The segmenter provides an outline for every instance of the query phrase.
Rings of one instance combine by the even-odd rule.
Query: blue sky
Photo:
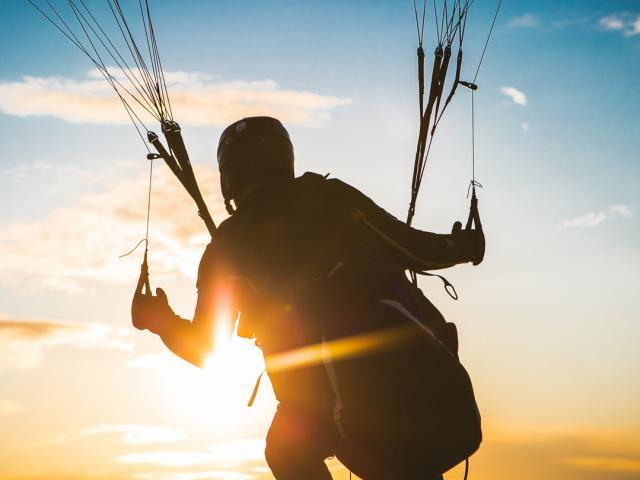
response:
[[[425,291],[461,330],[462,358],[474,377],[488,432],[552,437],[559,432],[584,435],[585,442],[605,431],[640,441],[638,373],[640,235],[638,189],[640,178],[640,93],[640,6],[637,1],[505,1],[478,79],[476,141],[480,207],[488,241],[487,260],[479,267],[461,266],[448,274],[462,295],[459,302],[450,301],[436,282],[424,281]],[[16,349],[0,350],[0,358],[12,367],[0,368],[0,425],[17,433],[25,414],[2,415],[2,402],[11,402],[34,416],[20,439],[33,443],[60,434],[65,424],[85,428],[90,416],[67,418],[60,412],[60,424],[44,428],[35,386],[47,378],[60,382],[60,405],[73,396],[76,388],[58,376],[61,366],[87,361],[92,370],[109,372],[110,382],[122,386],[138,381],[137,372],[117,365],[163,351],[155,339],[128,331],[128,303],[140,258],[114,259],[135,244],[144,231],[146,153],[131,126],[86,120],[69,122],[64,115],[93,113],[80,104],[62,115],[56,102],[42,104],[43,115],[34,114],[24,76],[36,77],[47,93],[60,78],[86,86],[89,62],[20,0],[4,0],[0,28],[0,201],[0,313],[5,319],[99,324],[115,330],[80,339],[85,346],[100,337],[115,347],[89,354],[63,335],[18,345],[36,356],[10,361]],[[165,71],[195,73],[178,88],[223,88],[246,95],[267,91],[269,104],[282,111],[283,92],[292,92],[299,105],[285,105],[305,119],[286,121],[296,148],[298,174],[308,170],[331,174],[352,183],[398,217],[405,217],[417,127],[415,28],[411,2],[256,2],[152,2]],[[151,261],[155,282],[166,287],[177,311],[188,317],[194,305],[194,272],[205,241],[194,206],[161,166],[152,213]],[[428,163],[414,226],[443,233],[467,212],[466,190],[470,174],[470,93],[460,88],[440,127]],[[207,198],[221,220],[214,150],[227,117],[238,111],[238,104],[228,103],[214,117],[200,121],[196,111],[186,110],[185,137]],[[472,79],[495,8],[495,2],[475,1],[468,26],[462,79]],[[158,422],[159,412],[177,412],[179,403],[164,397],[138,421],[119,404],[95,403],[100,423]],[[496,471],[501,442],[497,439],[480,458],[479,478],[509,478],[513,470]],[[571,455],[574,469],[562,478],[585,478],[595,457],[610,458],[606,450],[586,450]],[[268,423],[269,401],[241,427],[244,436],[256,436]],[[632,473],[640,475],[640,451],[628,453]],[[427,20],[427,56],[433,47],[432,23]],[[620,464],[609,462],[608,479],[620,473]],[[545,465],[561,462],[545,450]],[[182,430],[198,429],[195,422],[185,420]],[[164,391],[158,376],[149,388]],[[505,444],[517,449],[518,441],[509,436]],[[136,401],[150,401],[134,388]]]
[[[479,129],[485,126],[497,136],[480,135],[480,142],[503,141],[510,127],[528,123],[532,131],[527,140],[532,142],[510,155],[522,159],[524,184],[561,180],[569,189],[588,190],[595,202],[608,196],[613,185],[616,192],[631,191],[634,176],[633,143],[639,131],[632,121],[637,111],[638,99],[633,93],[638,66],[638,37],[625,37],[621,32],[599,29],[598,20],[612,14],[633,13],[634,2],[580,2],[546,3],[506,2],[480,80],[482,95],[478,95]],[[337,110],[327,130],[315,132],[325,137],[347,130],[352,139],[341,152],[329,151],[313,165],[330,164],[336,156],[344,156],[361,171],[358,157],[371,156],[366,132],[379,125],[353,126],[371,115],[380,120],[383,107],[404,116],[414,108],[414,52],[415,34],[410,5],[398,9],[396,2],[351,2],[346,6],[337,3],[247,2],[239,9],[236,2],[158,2],[154,9],[166,69],[205,72],[226,79],[273,79],[286,88],[311,90],[353,100],[353,107]],[[87,60],[58,37],[20,1],[5,2],[5,24],[0,35],[0,73],[5,80],[15,80],[24,75],[80,77],[87,71]],[[35,157],[47,151],[56,156],[63,156],[70,148],[77,150],[59,130],[70,126],[32,117],[23,121],[2,117],[6,152],[3,162],[12,162],[15,155]],[[467,76],[475,67],[494,6],[486,2],[475,5],[465,48]],[[454,135],[468,133],[468,103],[459,95],[445,127]],[[528,94],[527,108],[500,108],[498,87],[512,84]],[[12,134],[19,129],[47,134],[26,152],[23,133]],[[400,141],[384,153],[405,159],[412,145]],[[388,168],[392,160],[376,155],[369,162],[372,167]],[[531,14],[530,26],[508,26],[511,19]],[[549,161],[548,144],[554,144],[561,159],[540,163],[541,156]],[[503,169],[514,161],[500,158],[495,170]],[[594,189],[587,178],[601,178],[603,185]],[[83,151],[86,163],[96,153],[94,148]],[[104,133],[82,125],[93,137]],[[206,132],[214,144],[218,131]],[[124,134],[119,142],[130,140]],[[615,157],[603,163],[602,157]]]

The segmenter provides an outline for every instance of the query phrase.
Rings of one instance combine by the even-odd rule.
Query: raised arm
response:
[[[143,293],[142,288],[144,283],[143,276],[148,274],[144,269],[141,273],[142,284],[140,280],[132,302],[132,319],[135,327],[141,329],[147,329],[160,336],[164,344],[176,355],[194,365],[199,367],[203,366],[214,344],[214,338],[216,315],[216,309],[219,303],[217,298],[219,289],[215,286],[214,263],[209,246],[201,260],[198,277],[198,299],[193,320],[191,321],[182,318],[175,314],[169,305],[166,295],[162,289],[156,289],[156,297],[149,292]],[[235,319],[229,319],[230,323]]]
[[[393,255],[404,268],[415,270],[433,270],[447,268],[457,264],[469,262],[480,263],[484,253],[484,237],[481,231],[475,230],[464,230],[460,228],[454,228],[451,234],[438,234],[415,229],[391,215],[358,190],[336,179],[331,179],[326,182],[331,195],[336,197],[348,207],[355,220],[360,222],[370,231],[389,247]]]

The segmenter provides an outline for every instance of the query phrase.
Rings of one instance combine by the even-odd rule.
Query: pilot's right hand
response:
[[[463,229],[461,222],[455,222],[452,229],[452,235],[454,242],[461,252],[463,257],[468,261],[473,262],[473,265],[479,265],[483,260],[486,246],[485,237],[482,229]]]

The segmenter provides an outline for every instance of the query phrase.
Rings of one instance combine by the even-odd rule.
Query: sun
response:
[[[235,333],[221,327],[216,332],[216,343],[203,368],[197,368],[177,358],[164,357],[162,371],[161,387],[165,401],[179,411],[181,416],[191,417],[193,421],[213,426],[217,429],[233,430],[246,419],[248,412],[247,404],[259,375],[264,371],[264,362],[260,350],[255,346],[253,341],[238,337]],[[268,388],[263,380],[261,390]],[[217,325],[225,325],[222,321]]]

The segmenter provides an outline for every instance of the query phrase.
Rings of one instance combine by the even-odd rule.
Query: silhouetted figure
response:
[[[359,191],[338,180],[311,173],[294,178],[294,151],[287,132],[280,122],[268,117],[250,117],[232,124],[222,134],[218,149],[222,191],[231,216],[223,222],[201,259],[197,281],[198,301],[192,322],[174,315],[164,292],[157,288],[157,296],[141,293],[146,274],[143,270],[131,309],[134,326],[157,333],[172,352],[199,367],[213,346],[214,321],[235,322],[239,312],[238,335],[254,339],[263,352],[279,406],[267,436],[266,459],[277,480],[311,480],[332,478],[323,460],[334,454],[357,475],[365,479],[434,479],[475,451],[481,442],[480,421],[469,378],[457,358],[457,336],[454,328],[406,277],[406,269],[417,271],[440,269],[467,262],[480,263],[485,250],[482,232],[454,227],[452,234],[434,234],[413,229],[384,211]]]

